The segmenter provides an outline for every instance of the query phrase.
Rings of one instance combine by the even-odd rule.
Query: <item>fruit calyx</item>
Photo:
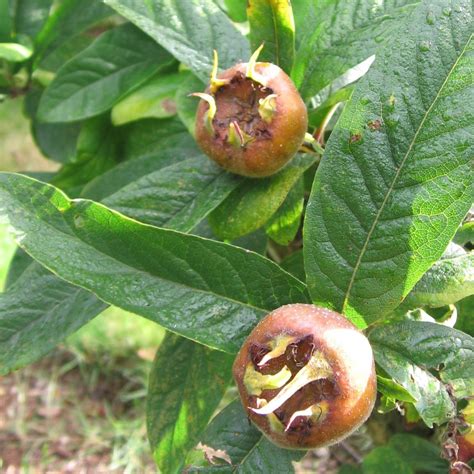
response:
[[[315,349],[315,344],[311,335],[301,338],[282,334],[269,341],[268,347],[254,347],[250,350],[253,354],[252,362],[248,364],[244,377],[244,382],[249,394],[257,394],[259,398],[251,399],[253,406],[247,408],[259,415],[274,415],[279,420],[285,431],[301,429],[306,426],[311,426],[317,423],[327,408],[323,398],[331,397],[329,392],[336,390],[332,369],[322,352]],[[326,393],[319,392],[317,386],[311,383],[319,380],[328,381],[326,385]],[[272,390],[273,399],[267,400],[263,394],[267,390]],[[271,428],[280,431],[279,427],[272,423]],[[271,375],[276,369],[280,369],[275,375]],[[295,403],[301,409],[295,409]],[[279,389],[278,393],[274,394],[275,389]],[[287,403],[291,398],[293,403]],[[265,375],[268,371],[272,372]]]

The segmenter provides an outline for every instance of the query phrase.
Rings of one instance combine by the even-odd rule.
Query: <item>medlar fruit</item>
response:
[[[330,310],[306,304],[294,304],[281,307],[268,315],[256,326],[244,343],[233,365],[233,374],[236,381],[242,402],[250,419],[271,441],[281,447],[295,449],[308,449],[334,444],[348,436],[366,420],[372,411],[376,397],[376,379],[372,349],[367,339],[356,327],[340,314]]]
[[[305,105],[290,78],[276,65],[269,63],[256,61],[263,44],[254,54],[248,63],[237,64],[217,77],[217,53],[214,51],[214,66],[210,83],[205,93],[191,94],[201,98],[197,111],[195,133],[197,142],[204,152],[226,170],[248,177],[265,177],[273,174],[285,165],[295,154],[303,143],[308,124],[307,111]]]

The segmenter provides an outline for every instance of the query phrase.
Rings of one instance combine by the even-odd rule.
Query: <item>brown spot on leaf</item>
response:
[[[376,120],[372,120],[367,123],[368,128],[373,131],[379,130],[381,128],[382,124],[381,120],[377,119]]]
[[[351,134],[350,138],[349,139],[349,143],[351,144],[356,143],[360,141],[361,141],[362,137],[363,136],[359,133],[355,133],[357,134]]]

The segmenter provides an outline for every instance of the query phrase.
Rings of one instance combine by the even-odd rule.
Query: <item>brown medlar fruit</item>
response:
[[[210,83],[205,93],[191,94],[201,98],[196,115],[195,135],[198,144],[207,155],[225,169],[237,174],[250,177],[265,177],[273,174],[283,167],[295,154],[303,143],[308,124],[307,111],[305,105],[290,78],[275,64],[263,62],[255,62],[261,47],[254,54],[248,63],[239,63],[225,71],[217,77],[217,53],[215,53],[214,67]]]
[[[307,449],[325,446],[339,442],[359,427],[370,415],[376,399],[376,379],[372,349],[367,339],[354,325],[341,315],[333,311],[307,304],[294,304],[281,307],[268,315],[256,326],[244,343],[233,365],[233,372],[243,405],[251,421],[273,442],[281,447],[295,449]]]

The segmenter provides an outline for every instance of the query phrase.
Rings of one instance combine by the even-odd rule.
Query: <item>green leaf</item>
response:
[[[193,152],[198,149],[196,144],[192,137],[187,133],[185,128],[179,120],[175,118],[171,119],[155,120],[149,119],[130,124],[127,128],[122,129],[126,138],[124,146],[124,160],[132,160],[153,155],[160,156],[164,150],[170,150],[174,148],[185,156],[186,152]]]
[[[16,250],[13,256],[9,262],[8,272],[5,284],[5,288],[8,289],[34,261],[27,253],[23,251],[20,247],[16,246]],[[12,237],[10,233],[10,238],[13,239],[13,235]]]
[[[10,62],[23,62],[30,58],[33,52],[32,49],[22,44],[16,43],[0,43],[0,58]]]
[[[470,221],[463,224],[457,231],[453,241],[460,245],[465,245],[468,243],[474,243],[474,221]]]
[[[117,133],[110,123],[108,116],[104,115],[87,120],[83,125],[78,138],[77,147],[74,159],[64,165],[51,181],[51,183],[65,190],[71,195],[75,196],[79,195],[84,186],[94,178],[101,175],[116,164],[117,150]]]
[[[293,188],[291,189],[282,205],[268,222],[266,226],[266,233],[270,238],[279,244],[285,246],[294,240],[299,229],[304,205],[304,182],[302,177],[300,177]]]
[[[247,20],[246,3],[241,0],[224,0],[225,5],[229,16],[233,21],[238,22],[244,22]]]
[[[12,36],[12,18],[10,6],[10,0],[0,0],[0,41],[10,41]]]
[[[177,0],[162,2],[144,2],[140,0],[104,0],[104,2],[144,31],[176,57],[180,61],[187,65],[201,80],[207,82],[212,69],[213,59],[213,49],[218,50],[220,67],[225,69],[239,62],[245,61],[249,58],[250,53],[247,41],[212,0],[190,0],[184,4]]]
[[[157,352],[150,375],[147,402],[147,428],[154,459],[163,474],[181,472],[187,452],[195,445],[221,400],[231,377],[232,357],[209,349],[181,337],[168,333]]]
[[[292,76],[304,99],[310,98],[350,68],[355,66],[374,54],[382,43],[386,43],[388,48],[392,49],[391,38],[398,35],[393,32],[413,10],[417,0],[403,0],[399,1],[383,0],[376,2],[372,0],[308,0],[304,6],[304,21],[299,32],[302,38],[297,51]]]
[[[337,472],[337,474],[363,474],[363,469],[359,466],[354,465],[350,464],[345,464],[341,466]]]
[[[280,264],[281,267],[288,272],[293,275],[301,281],[305,281],[306,277],[304,267],[303,250],[297,250],[284,259]]]
[[[122,100],[113,107],[111,116],[113,124],[117,126],[127,123],[145,118],[165,118],[173,116],[177,113],[177,109],[174,97],[184,75],[176,73],[175,74],[159,75],[152,78],[143,85]]]
[[[4,366],[6,372],[35,361],[48,352],[64,339],[102,311],[106,306],[95,295],[64,282],[36,263],[32,263],[31,257],[21,251],[16,256],[10,270],[8,284],[9,292],[4,296],[0,296],[0,339],[11,341],[3,360],[0,356],[0,365]],[[153,219],[163,225],[182,227],[191,226],[214,207],[219,198],[219,189],[225,196],[232,188],[229,182],[229,190],[223,188],[203,190],[199,193],[194,192],[196,199],[186,201],[193,190],[189,183],[183,182],[184,186],[178,187],[182,192],[176,191],[175,200],[181,204],[180,213],[173,218],[172,211],[177,212],[168,201],[156,200],[152,203],[156,209]],[[139,158],[130,162],[134,165],[124,169],[123,165],[114,168],[96,181],[100,190],[101,182],[104,186],[103,194],[120,185],[122,178],[126,183],[135,176],[147,171]],[[147,212],[140,208],[133,209],[137,197],[127,185],[122,191],[116,189],[111,198],[123,203],[131,216],[138,217]],[[160,171],[145,177],[150,179],[154,176],[159,186],[161,170],[158,157],[152,155],[149,166]],[[43,329],[49,337],[36,340],[32,345],[32,338],[36,337],[31,328],[38,327],[40,333]],[[24,276],[19,284],[10,289],[11,284],[20,278],[20,275]],[[173,158],[183,158],[173,150]],[[191,181],[202,182],[190,174]],[[110,183],[107,178],[120,177]],[[16,353],[23,355],[17,362]],[[163,172],[163,176],[169,176],[165,168]],[[96,130],[100,137],[100,129]],[[24,305],[17,302],[25,301]],[[138,177],[138,182],[144,183]],[[55,326],[55,320],[60,322]]]
[[[458,316],[456,324],[456,328],[474,337],[474,317],[473,319],[474,311],[474,296],[471,296],[458,302],[456,305],[458,313]]]
[[[14,27],[15,33],[29,36],[30,38],[34,38],[38,34],[49,15],[53,0],[13,0],[14,10]]]
[[[198,105],[199,102],[194,98],[188,95],[192,93],[204,90],[204,84],[195,76],[190,74],[188,78],[183,81],[178,88],[175,99],[176,99],[177,112],[179,117],[188,130],[190,134],[194,136],[195,126],[195,117]]]
[[[36,115],[37,109],[42,92],[43,91],[33,86],[26,96],[24,105],[26,114],[32,119],[31,130],[36,144],[44,156],[52,160],[64,163],[74,158],[77,141],[81,128],[81,123],[65,123],[49,124],[41,123],[36,120]]]
[[[216,349],[235,353],[257,321],[269,311],[285,304],[307,301],[305,286],[268,259],[234,246],[139,223],[94,202],[83,200],[70,200],[58,189],[20,175],[4,173],[0,175],[0,214],[10,223],[20,246],[42,264],[65,280],[89,290],[106,302],[143,316],[156,322],[172,331]],[[220,265],[208,265],[211,260]]]
[[[308,115],[308,119],[310,126],[318,127],[333,107],[342,102],[349,100],[352,94],[354,88],[353,84],[348,86],[344,87],[329,95],[327,99],[319,105],[313,109],[309,111]]]
[[[70,334],[101,312],[105,305],[92,294],[64,282],[36,263],[31,264],[32,259],[22,251],[17,253],[9,274],[9,287],[25,272],[22,283],[11,289],[6,297],[0,296],[0,319],[4,325],[0,327],[0,339],[4,338],[12,341],[12,347],[0,361],[7,372],[17,367],[19,363],[23,366],[34,361],[45,354]],[[123,192],[128,194],[130,202],[125,201],[118,188],[138,177],[160,168],[159,163],[166,162],[166,156],[146,156],[148,168],[143,165],[143,156],[118,166],[95,180],[97,193],[100,189],[104,195],[112,194],[126,206],[132,208],[135,197],[126,186]],[[145,140],[141,145],[141,150],[150,151],[163,145],[163,152],[169,151],[168,162],[172,157],[177,164],[187,154],[186,139],[190,135],[184,134],[181,126],[175,127],[173,121],[159,121],[161,126],[154,127],[161,140],[157,140],[146,132],[147,124],[142,123],[132,131],[131,136]],[[200,193],[197,200],[192,200],[187,203],[189,207],[189,219],[197,219],[211,209],[206,210],[205,204],[212,205],[212,199],[203,199],[204,193]],[[31,324],[44,329],[49,337],[36,340],[32,343]],[[169,202],[162,202],[158,200],[153,204],[160,210],[160,203],[169,212]],[[181,142],[183,146],[180,156],[176,147],[176,142]],[[156,211],[156,216],[160,215],[165,220],[169,213]],[[74,306],[77,302],[84,307],[84,313]],[[179,219],[175,219],[167,225],[180,225]],[[23,354],[20,362],[16,361],[15,353]],[[186,199],[178,192],[176,198],[181,202]],[[18,306],[18,301],[23,301],[27,296],[27,304]],[[210,195],[216,197],[216,191],[209,189]],[[183,207],[181,211],[182,217],[188,211]],[[137,214],[144,211],[139,209],[133,211]],[[55,326],[55,320],[62,322]],[[167,133],[172,136],[166,138]],[[30,322],[34,316],[34,323]],[[172,146],[167,149],[167,144]]]
[[[256,50],[263,42],[265,46],[260,55],[258,60],[270,62],[276,64],[289,74],[293,64],[295,52],[295,27],[291,3],[287,0],[248,0],[247,13],[250,26],[250,42],[253,50]]]
[[[124,162],[118,165],[90,182],[83,190],[82,196],[92,200],[100,201],[117,192],[129,184],[147,175],[170,165],[176,164],[184,160],[202,156],[191,136],[185,130],[181,123],[175,120],[148,120],[138,122],[128,127],[124,134],[126,138],[122,145]]]
[[[426,424],[430,427],[435,423],[441,424],[450,419],[455,413],[455,406],[445,386],[431,373],[430,369],[437,370],[443,382],[448,383],[453,387],[455,395],[459,398],[470,395],[466,387],[474,386],[474,339],[466,334],[451,328],[436,323],[405,321],[404,322],[376,327],[368,335],[373,348],[376,361],[395,381],[403,386],[416,400],[415,407]]]
[[[5,282],[9,264],[13,256],[16,246],[14,241],[8,231],[7,226],[3,225],[0,225],[0,293],[3,291],[4,283]]]
[[[363,474],[379,474],[383,472],[386,474],[415,474],[415,472],[400,454],[395,450],[388,446],[381,446],[371,451],[363,460],[362,469]]]
[[[297,155],[284,169],[269,178],[259,179],[247,179],[210,215],[210,223],[213,231],[219,238],[231,240],[250,233],[264,225],[282,205],[287,195],[301,176],[314,162],[314,158],[309,155]]]
[[[60,69],[55,78],[42,95],[38,111],[38,119],[47,122],[68,122],[80,120],[103,113],[160,70],[170,66],[173,61],[172,57],[133,25],[125,24],[103,34],[88,47]]]
[[[117,192],[105,198],[104,204],[128,216],[145,223],[170,228],[184,232],[189,232],[232,192],[240,182],[239,178],[225,171],[213,163],[204,154],[193,158],[187,159],[161,168],[134,181]]]
[[[39,74],[44,73],[49,80],[42,85],[47,86],[51,82],[57,72],[63,65],[81,52],[93,43],[96,39],[97,35],[93,34],[93,30],[80,33],[72,37],[67,39],[46,57],[42,60],[39,68],[35,70],[35,79],[38,79]],[[101,24],[96,27],[101,29]]]
[[[464,298],[474,294],[474,251],[464,255],[446,259],[441,259],[437,262],[425,273],[405,299],[402,305],[405,308],[415,308],[424,306],[435,307],[440,307],[454,303]]]
[[[36,60],[37,65],[47,59],[50,54],[70,39],[80,34],[101,22],[112,15],[114,12],[100,1],[94,0],[62,0],[61,2],[50,16],[37,36],[35,43],[37,45]]]
[[[393,435],[390,439],[388,445],[399,454],[410,467],[416,472],[420,472],[434,474],[444,474],[448,471],[449,465],[447,461],[441,458],[441,448],[424,439],[414,435],[402,433]]]
[[[397,400],[412,403],[416,402],[416,399],[406,390],[402,386],[391,379],[388,379],[377,374],[377,390],[384,395],[392,400]]]
[[[448,8],[443,0],[420,6],[400,29],[392,43],[381,51],[369,72],[359,83],[330,137],[315,179],[306,214],[304,234],[305,264],[309,286],[313,301],[344,313],[360,327],[384,316],[397,306],[421,277],[442,254],[471,205],[473,192],[472,157],[469,140],[474,124],[473,108],[469,104],[473,89],[470,2],[462,0],[456,8]]]
[[[10,372],[21,368],[37,360],[53,349],[56,345],[104,310],[108,306],[93,295],[58,278],[39,264],[35,263],[28,266],[0,298],[0,345],[2,349],[0,353],[0,375],[4,375]]]
[[[190,474],[200,472],[204,473],[211,472],[256,474],[273,472],[290,473],[294,472],[293,462],[299,460],[305,453],[301,451],[293,451],[279,448],[269,441],[249,422],[240,402],[238,400],[231,403],[215,417],[202,436],[198,449],[202,458],[199,463],[186,466],[186,472]],[[206,452],[208,457],[213,458],[213,464],[203,458]]]

